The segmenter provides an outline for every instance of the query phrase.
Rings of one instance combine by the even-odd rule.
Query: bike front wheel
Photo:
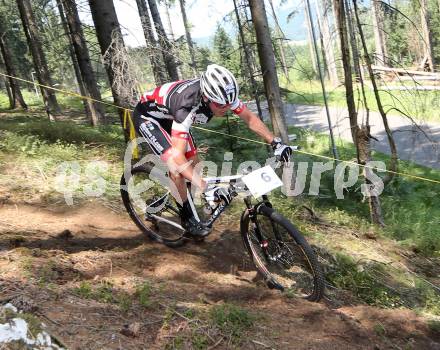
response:
[[[324,294],[325,284],[322,270],[315,253],[302,235],[291,222],[271,208],[263,204],[255,209],[251,215],[248,209],[243,213],[241,223],[241,232],[244,243],[257,269],[264,277],[269,287],[290,292],[311,301],[318,302]]]

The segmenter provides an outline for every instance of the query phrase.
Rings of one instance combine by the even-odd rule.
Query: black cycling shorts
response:
[[[172,143],[171,138],[171,129],[173,120],[169,119],[159,119],[149,115],[143,115],[136,108],[133,115],[136,132],[147,141],[153,153],[161,157],[162,160],[166,162],[171,154]],[[197,149],[191,132],[190,131],[185,156],[188,159],[196,155],[197,153]]]

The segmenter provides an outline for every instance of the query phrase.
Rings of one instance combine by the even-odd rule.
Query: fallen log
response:
[[[440,86],[381,86],[377,89],[381,90],[385,90],[389,91],[394,90],[398,90],[402,91],[409,90],[430,91],[434,91],[436,90],[440,91]],[[372,89],[372,86],[369,87]]]
[[[382,66],[372,65],[372,69],[376,71],[380,71],[397,73],[409,75],[410,75],[430,76],[439,78],[440,80],[440,74],[438,73],[413,70],[409,70],[402,68],[394,68],[386,67]]]

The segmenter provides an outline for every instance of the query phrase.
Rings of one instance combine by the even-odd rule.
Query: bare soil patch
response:
[[[151,241],[140,232],[125,213],[117,213],[97,202],[88,202],[76,207],[26,205],[9,203],[0,204],[0,302],[23,303],[23,298],[32,304],[31,311],[49,326],[51,333],[70,349],[239,349],[440,349],[440,335],[429,328],[423,318],[407,310],[384,310],[363,305],[347,306],[338,309],[285,296],[278,292],[269,290],[258,278],[243,248],[237,227],[224,227],[220,223],[204,243],[190,243],[178,249],[172,249]],[[212,323],[207,315],[214,306],[233,304],[255,316],[253,325],[245,329],[237,339]]]

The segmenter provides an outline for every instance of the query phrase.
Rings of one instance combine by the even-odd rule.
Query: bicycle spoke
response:
[[[268,271],[278,284],[282,285],[287,289],[291,290],[304,297],[308,297],[313,292],[314,280],[314,273],[312,268],[305,253],[302,249],[282,226],[266,217],[259,218],[259,231],[262,241],[259,240],[253,228],[249,233],[250,243],[255,246],[255,250],[265,264]]]

